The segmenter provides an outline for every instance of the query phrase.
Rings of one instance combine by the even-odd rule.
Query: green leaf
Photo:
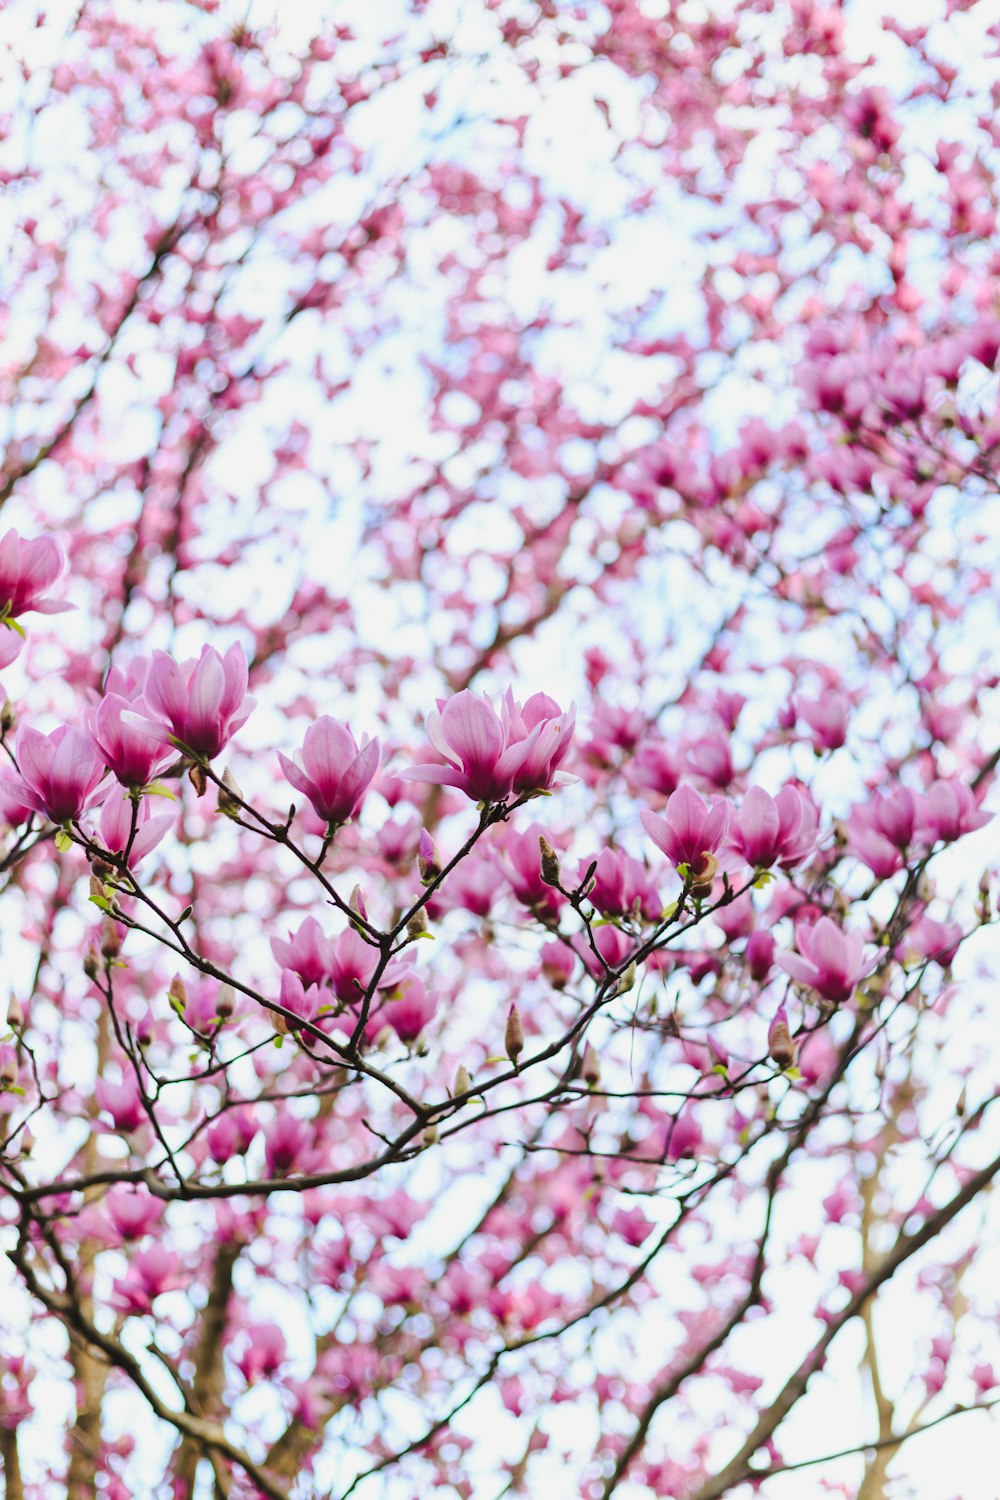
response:
[[[57,831],[54,842],[58,851],[64,853],[68,851],[73,845],[73,840],[67,830],[63,828]]]
[[[88,898],[91,903],[107,914],[114,912],[110,901],[106,898],[95,894]]]
[[[163,797],[174,801],[178,800],[175,794],[162,782],[157,781],[147,785],[143,789],[144,794],[154,796]]]

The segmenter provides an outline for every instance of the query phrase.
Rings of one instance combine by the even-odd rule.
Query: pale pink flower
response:
[[[674,865],[686,864],[694,876],[701,872],[705,856],[714,855],[726,837],[730,820],[730,807],[721,800],[710,806],[689,786],[683,785],[667,799],[663,817],[644,809],[640,814],[640,819],[647,834]]]
[[[778,963],[794,980],[809,987],[833,1003],[840,1003],[850,998],[859,982],[873,972],[878,962],[878,949],[865,945],[859,934],[839,928],[830,917],[822,916],[813,924],[800,926],[796,932],[797,952],[783,951],[778,954]]]
[[[16,750],[20,779],[0,778],[0,787],[8,796],[57,823],[75,820],[96,800],[95,792],[105,773],[104,760],[91,736],[79,728],[64,725],[47,736],[25,725],[17,731]]]
[[[301,750],[292,761],[279,752],[279,762],[288,781],[308,798],[318,817],[329,826],[344,824],[356,816],[380,762],[380,745],[378,739],[363,737],[360,748],[349,728],[328,716],[321,716],[306,732]]]
[[[235,733],[246,721],[255,705],[253,698],[247,696],[248,674],[246,659],[240,646],[234,643],[222,658],[213,647],[204,646],[198,661],[191,660],[179,665],[162,651],[154,651],[145,686],[145,699],[150,709],[169,726],[173,738],[183,747],[198,756],[210,760],[219,754]]]
[[[544,694],[533,695],[520,709],[508,691],[499,716],[487,697],[465,689],[434,710],[427,716],[427,733],[433,747],[446,764],[417,764],[401,774],[407,779],[454,786],[477,802],[501,802],[513,792],[543,791],[573,779],[559,768],[568,750],[574,730],[574,710],[561,714],[556,704]]]

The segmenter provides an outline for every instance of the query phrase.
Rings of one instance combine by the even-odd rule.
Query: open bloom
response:
[[[919,813],[920,833],[933,842],[941,841],[950,842],[985,825],[993,815],[978,808],[975,796],[971,788],[958,781],[933,782],[921,803]]]
[[[797,952],[785,951],[778,954],[779,965],[795,980],[814,990],[824,998],[836,1004],[849,999],[858,983],[873,972],[878,962],[878,953],[874,947],[866,946],[858,934],[839,928],[833,920],[824,916],[811,925],[800,926],[796,932]]]
[[[0,789],[20,803],[58,823],[79,818],[95,799],[94,793],[105,772],[104,760],[91,736],[79,728],[64,726],[47,735],[23,725],[18,731],[16,747],[20,781],[0,777]]]
[[[730,807],[721,801],[710,807],[690,786],[683,785],[667,799],[663,817],[644,809],[639,816],[647,834],[674,865],[686,864],[696,877],[704,867],[707,856],[713,856],[724,840],[729,829]]]
[[[45,590],[59,578],[64,566],[63,554],[57,542],[51,536],[23,541],[15,530],[9,530],[0,541],[0,616],[13,619],[29,611],[52,614],[72,608],[68,603],[45,597]]]
[[[102,808],[99,827],[101,842],[110,853],[121,854],[128,848],[127,865],[132,868],[163,839],[176,822],[176,814],[172,812],[153,813],[148,799],[141,799],[138,804],[134,837],[132,837],[133,803],[130,796],[113,787]]]
[[[246,660],[241,647],[235,643],[222,658],[213,647],[205,646],[199,658],[178,665],[163,651],[154,651],[145,686],[145,699],[152,712],[168,725],[174,738],[186,748],[209,760],[219,754],[235,733],[246,721],[254,706],[254,699],[247,696],[248,672]]]
[[[733,826],[732,843],[752,867],[765,870],[776,863],[788,870],[809,856],[815,846],[818,820],[815,807],[809,799],[793,785],[786,785],[774,799],[757,786],[749,788]]]
[[[146,786],[165,765],[172,752],[164,746],[162,731],[150,721],[151,711],[142,698],[131,701],[113,692],[104,697],[93,717],[94,737],[111,771],[121,784],[129,788]]]
[[[569,748],[574,731],[574,709],[564,714],[546,694],[535,694],[519,708],[508,690],[499,716],[487,697],[465,689],[427,716],[427,733],[432,745],[445,761],[445,765],[419,764],[402,773],[407,779],[454,786],[476,801],[500,802],[513,792],[541,791],[573,779],[559,768]]]
[[[308,798],[318,816],[328,825],[345,823],[357,814],[367,789],[379,766],[380,750],[379,740],[363,737],[360,748],[350,729],[328,716],[322,716],[306,731],[302,749],[292,761],[279,752],[279,761],[287,780]]]

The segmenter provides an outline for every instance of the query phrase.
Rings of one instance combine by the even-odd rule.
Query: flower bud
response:
[[[216,1014],[222,1021],[229,1018],[234,1014],[236,1003],[236,995],[232,985],[224,982],[220,987],[216,1002]]]
[[[522,1023],[516,1004],[512,1004],[509,1011],[505,1027],[504,1042],[506,1054],[516,1069],[518,1064],[518,1059],[524,1047],[524,1035]]]
[[[101,925],[100,938],[100,952],[106,958],[115,958],[119,953],[121,946],[121,935],[117,923],[108,916]]]
[[[558,887],[561,881],[561,870],[558,856],[544,835],[539,835],[539,843],[541,859],[541,880],[549,886]]]
[[[453,1097],[464,1095],[471,1089],[471,1078],[467,1069],[464,1064],[460,1064],[456,1072],[453,1085],[451,1092]]]
[[[237,818],[240,814],[243,797],[242,790],[228,767],[223,772],[221,777],[222,783],[218,793],[218,809],[223,815],[233,819]]]
[[[196,796],[200,797],[204,795],[207,789],[207,776],[204,767],[196,763],[189,768],[188,777],[190,783],[195,790]]]
[[[26,1125],[21,1134],[19,1146],[20,1155],[23,1159],[29,1156],[34,1146],[34,1136],[29,1127]]]
[[[771,1058],[782,1072],[791,1067],[795,1063],[796,1048],[788,1026],[787,1015],[784,1005],[780,1005],[770,1024],[768,1032],[768,1051]]]
[[[179,1015],[187,1008],[188,1000],[186,987],[180,975],[174,974],[168,989],[168,999],[171,1006]]]
[[[424,1129],[423,1136],[423,1144],[428,1147],[436,1143],[439,1137],[438,1127],[435,1125],[429,1125]]]
[[[434,882],[440,876],[441,871],[434,842],[426,828],[421,830],[417,859],[417,862],[421,883],[426,886]]]
[[[424,910],[422,909],[415,913],[408,921],[406,927],[407,935],[410,940],[417,940],[427,934],[427,929]]]
[[[84,957],[83,964],[84,974],[91,980],[95,982],[102,968],[101,956],[95,947],[91,944]]]
[[[24,1010],[19,999],[12,994],[9,1001],[7,1013],[7,1025],[14,1030],[19,1030],[23,1028],[25,1020]]]
[[[597,1052],[592,1044],[588,1042],[585,1047],[582,1063],[582,1077],[589,1087],[595,1087],[600,1080],[600,1064]]]
[[[5,735],[11,731],[14,727],[16,722],[16,715],[13,706],[8,698],[5,698],[0,714],[0,734]]]

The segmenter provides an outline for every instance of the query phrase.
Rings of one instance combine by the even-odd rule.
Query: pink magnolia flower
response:
[[[125,1277],[114,1281],[112,1296],[113,1306],[126,1315],[141,1315],[149,1312],[152,1302],[163,1293],[179,1288],[182,1284],[178,1257],[159,1244],[154,1244],[147,1249],[136,1253],[131,1260]]]
[[[42,537],[30,540],[22,540],[16,531],[10,529],[0,541],[0,617],[14,619],[29,611],[52,614],[71,609],[71,604],[45,597],[45,592],[61,575],[64,565],[64,556],[57,542],[52,537]]]
[[[105,849],[114,854],[122,854],[128,849],[127,865],[132,868],[161,841],[176,822],[176,814],[172,812],[153,814],[149,800],[144,798],[139,801],[135,827],[135,836],[131,839],[134,805],[130,796],[113,788],[102,808],[99,826],[100,838]]]
[[[209,760],[219,754],[235,733],[246,721],[256,702],[247,695],[248,675],[246,659],[240,646],[234,643],[222,658],[213,647],[204,646],[198,661],[191,660],[179,665],[162,651],[154,651],[145,686],[145,699],[152,711],[169,726],[173,737],[194,754]]]
[[[379,950],[366,941],[355,928],[349,927],[339,934],[332,947],[329,973],[336,998],[345,1004],[353,1004],[358,1002],[367,990],[379,961]]]
[[[841,694],[830,692],[817,700],[797,699],[796,705],[798,716],[805,721],[813,732],[813,742],[816,750],[834,750],[844,745],[846,740],[850,706],[849,700]]]
[[[408,779],[454,786],[477,802],[502,802],[511,792],[543,791],[572,779],[559,768],[569,748],[574,730],[574,709],[562,715],[552,699],[537,693],[519,709],[508,690],[499,716],[487,697],[464,689],[427,716],[427,733],[432,745],[446,764],[417,764],[401,774]]]
[[[94,794],[105,772],[104,760],[91,736],[79,728],[64,725],[47,735],[23,725],[17,733],[16,750],[20,781],[0,777],[0,787],[8,796],[57,823],[78,819],[96,799]]]
[[[332,945],[316,919],[310,916],[305,919],[295,933],[289,932],[288,941],[276,938],[270,940],[272,953],[281,967],[295,972],[306,986],[317,985],[330,977],[333,960]]]
[[[279,752],[279,760],[286,779],[309,799],[318,817],[329,826],[344,824],[356,816],[380,762],[380,742],[363,736],[360,748],[349,728],[328,716],[321,716],[306,732],[301,750],[292,761]]]
[[[121,1084],[99,1076],[95,1084],[95,1095],[100,1108],[110,1115],[118,1131],[129,1133],[136,1131],[146,1122],[147,1114],[135,1078],[128,1074]]]
[[[109,693],[103,699],[92,717],[93,734],[110,770],[122,785],[130,788],[147,786],[169,760],[172,752],[164,746],[162,731],[151,722],[151,710],[142,697],[132,701],[115,693]]]
[[[730,807],[721,800],[711,807],[689,786],[683,785],[668,798],[663,817],[643,809],[640,818],[646,833],[674,865],[686,864],[695,876],[704,868],[705,856],[714,855],[726,837],[730,819]]]
[[[732,844],[753,868],[766,869],[777,863],[788,870],[809,856],[815,847],[818,816],[813,803],[793,785],[788,784],[773,798],[757,786],[749,788],[733,826]]]
[[[655,920],[660,916],[662,905],[652,884],[647,869],[637,860],[617,849],[604,848],[598,856],[589,898],[603,916],[631,914],[637,907],[646,920]],[[580,872],[581,878],[588,866],[586,861]]]
[[[384,1003],[373,1015],[369,1023],[369,1028],[374,1036],[386,1025],[390,1026],[403,1043],[415,1042],[432,1018],[437,1008],[437,999],[416,976],[410,975],[399,982],[398,987],[384,997]]]
[[[282,1331],[275,1324],[265,1324],[248,1329],[250,1343],[236,1362],[248,1385],[262,1377],[269,1378],[274,1376],[286,1357],[286,1343]]]
[[[798,952],[784,950],[778,954],[778,963],[794,980],[809,987],[833,1003],[840,1003],[850,998],[859,982],[873,972],[878,962],[878,952],[874,947],[866,946],[858,934],[840,929],[832,919],[822,916],[813,924],[800,926],[795,933]]]
[[[950,842],[985,825],[993,815],[978,808],[973,790],[958,781],[938,781],[931,785],[921,804],[919,814],[919,832],[933,842],[941,841]]]

